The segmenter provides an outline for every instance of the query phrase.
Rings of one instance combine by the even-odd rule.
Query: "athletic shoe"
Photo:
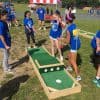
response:
[[[73,71],[72,67],[71,66],[67,66],[66,69],[68,71]]]
[[[76,80],[79,81],[81,81],[81,79],[82,81],[81,76],[77,76]]]
[[[100,88],[100,78],[97,83],[97,87]]]
[[[63,56],[62,57],[61,55],[60,60],[63,61]]]
[[[93,83],[97,84],[98,82],[99,81],[95,78],[93,81]]]
[[[12,69],[9,69],[4,71],[6,74],[15,74],[10,70]]]
[[[36,44],[35,46],[34,44],[33,48],[37,48]]]
[[[45,26],[43,29],[46,30]]]
[[[41,28],[40,26],[39,30],[43,29]]]
[[[28,46],[28,50],[29,49],[32,47]]]

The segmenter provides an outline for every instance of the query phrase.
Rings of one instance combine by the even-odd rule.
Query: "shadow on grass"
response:
[[[77,55],[77,64],[78,66],[82,64],[82,59],[79,53]]]
[[[22,75],[24,76],[20,76],[13,79],[9,81],[0,88],[0,100],[7,100],[11,100],[13,95],[17,93],[19,89],[21,83],[23,83],[27,81],[29,77],[28,75]],[[5,99],[5,98],[6,98],[7,99]]]
[[[41,39],[43,40],[39,40],[37,44],[37,46],[42,46],[43,43],[44,45],[47,40],[45,39]]]
[[[12,69],[24,63],[29,61],[29,58],[27,54],[26,56],[25,56],[21,58],[17,61],[11,64],[10,64],[12,68]]]

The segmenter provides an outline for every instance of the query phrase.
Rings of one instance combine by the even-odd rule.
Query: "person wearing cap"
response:
[[[10,74],[14,73],[11,71],[11,67],[8,63],[10,53],[9,53],[11,46],[11,37],[8,27],[7,22],[6,24],[7,18],[7,11],[2,9],[0,12],[0,51],[1,51],[3,55],[2,59],[3,57],[3,64],[2,64],[4,72],[7,73],[12,73]]]
[[[94,80],[93,81],[97,86],[98,87],[100,88],[100,31],[99,29],[96,33],[96,34],[93,38],[91,42],[91,45],[93,49],[94,60],[93,61],[94,64],[97,69],[96,76]]]
[[[63,58],[61,51],[60,44],[60,39],[62,35],[62,23],[63,25],[61,18],[61,17],[60,13],[57,9],[53,15],[53,18],[51,23],[52,25],[50,31],[49,38],[50,36],[51,43],[52,55],[54,56],[55,55],[54,50],[54,46],[56,45],[58,51],[60,56],[60,59],[62,62]]]
[[[80,47],[81,47],[81,43],[79,38],[78,35],[78,30],[76,24],[74,23],[73,22],[75,18],[74,14],[70,13],[66,15],[66,22],[68,25],[66,32],[67,32],[67,39],[66,40],[67,42],[70,46],[70,51],[68,55],[69,65],[70,65],[68,68],[67,66],[67,70],[72,70],[72,68],[73,66],[74,71],[75,69],[76,76],[76,80],[79,81],[81,80],[81,78],[77,63],[77,52]],[[72,66],[71,68],[70,66],[71,66]]]

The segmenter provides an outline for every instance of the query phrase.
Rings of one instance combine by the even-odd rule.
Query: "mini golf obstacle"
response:
[[[63,96],[71,95],[72,94],[81,92],[81,86],[65,69],[65,68],[64,64],[58,59],[55,57],[51,56],[49,52],[43,47],[39,47],[39,48],[32,49],[28,49],[28,53],[30,58],[30,60],[33,66],[37,76],[38,77],[45,92],[49,99],[53,99]]]

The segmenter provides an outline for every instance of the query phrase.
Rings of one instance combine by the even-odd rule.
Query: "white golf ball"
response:
[[[62,82],[59,78],[58,80],[57,78],[56,83],[61,84]]]
[[[56,70],[60,70],[60,66],[59,68],[58,66]]]
[[[50,71],[54,71],[54,68],[51,68]]]
[[[44,68],[44,72],[47,72],[49,70],[45,69]]]

